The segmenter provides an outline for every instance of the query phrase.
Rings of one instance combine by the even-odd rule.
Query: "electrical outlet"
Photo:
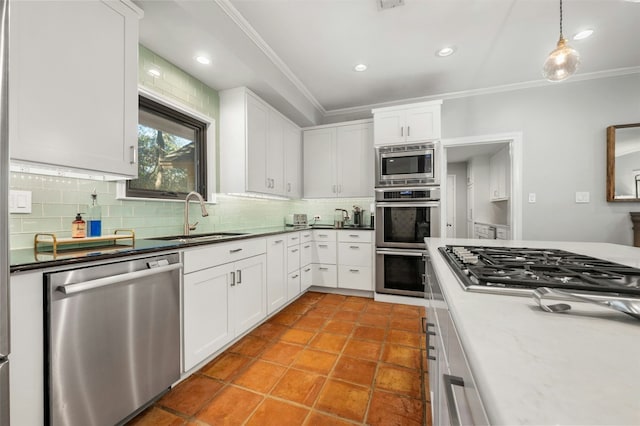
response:
[[[536,203],[536,193],[529,193],[528,196],[528,202],[531,203]]]
[[[588,192],[576,192],[575,197],[575,202],[578,203],[589,203],[590,201],[590,193]]]
[[[319,215],[314,215],[313,218],[315,220],[320,220],[321,218],[321,216]]]

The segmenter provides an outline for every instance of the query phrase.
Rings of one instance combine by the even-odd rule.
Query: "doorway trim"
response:
[[[440,159],[440,170],[441,194],[447,194],[447,148],[485,144],[502,143],[509,143],[509,148],[511,165],[509,221],[510,223],[510,234],[512,240],[522,240],[522,166],[523,162],[522,153],[522,148],[523,136],[522,132],[513,132],[511,133],[504,133],[444,139],[441,140]],[[446,202],[441,208],[441,235],[446,236]]]
[[[449,224],[448,218],[446,218],[445,231],[444,237],[449,238],[457,238],[457,223],[456,225],[457,217],[457,189],[456,185],[457,181],[457,176],[453,174],[447,174],[447,182],[444,188],[447,192],[446,191],[447,199],[447,204],[445,213],[447,213],[450,206],[453,211],[453,220],[451,226],[453,233],[453,237],[449,237],[447,234],[449,230]],[[449,180],[452,180],[453,183],[452,188],[453,197],[449,197]]]

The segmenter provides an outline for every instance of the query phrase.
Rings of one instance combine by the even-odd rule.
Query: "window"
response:
[[[147,98],[139,95],[138,146],[138,178],[126,182],[126,197],[135,197],[173,199],[183,199],[190,191],[196,191],[206,197],[207,192],[206,187],[206,132],[207,124],[190,116]]]

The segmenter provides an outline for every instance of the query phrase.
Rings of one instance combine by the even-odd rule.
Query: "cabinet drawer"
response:
[[[347,265],[371,267],[372,261],[372,244],[345,243],[338,243],[338,254],[339,264],[343,265]]]
[[[266,252],[266,239],[262,238],[243,240],[235,242],[221,243],[216,243],[206,247],[192,250],[186,251],[184,255],[184,273],[188,273],[200,270],[209,267],[220,265],[242,259],[262,254]]]
[[[306,230],[308,231],[301,231],[300,233],[301,235],[300,242],[303,243],[309,242],[313,240],[313,234],[311,230]]]
[[[299,232],[293,232],[295,233],[291,233],[287,234],[287,245],[290,246],[295,245],[300,243],[301,237],[301,233]]]
[[[301,273],[299,270],[292,273],[288,274],[287,281],[287,300],[289,301],[291,300],[300,294],[301,280]]]
[[[509,232],[507,229],[501,228],[497,228],[496,231],[496,239],[507,240],[509,239]]]
[[[300,284],[301,288],[301,292],[303,292],[311,286],[313,281],[313,274],[312,265],[306,265],[308,266],[303,266],[300,271],[301,277],[301,282]]]
[[[341,242],[367,243],[371,243],[372,239],[373,231],[364,231],[346,230],[338,232],[338,241]]]
[[[314,242],[312,246],[312,263],[336,264],[336,246],[335,242]]]
[[[337,287],[337,272],[336,265],[324,264],[312,264],[312,281],[313,285],[327,287]]]
[[[340,265],[338,268],[338,287],[342,288],[362,290],[372,291],[373,287],[372,268],[367,267]]]
[[[300,266],[304,267],[304,266],[308,265],[313,262],[312,261],[313,245],[315,243],[309,242],[305,242],[301,244],[300,249]]]
[[[288,247],[287,254],[287,272],[290,273],[300,269],[300,250],[299,246],[292,246]]]
[[[313,230],[312,233],[312,237],[314,241],[336,241],[336,232],[338,231],[332,230]]]

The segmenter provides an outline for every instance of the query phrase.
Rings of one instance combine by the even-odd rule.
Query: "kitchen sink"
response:
[[[183,243],[194,242],[208,241],[212,241],[236,237],[242,235],[246,235],[246,233],[226,232],[213,232],[215,233],[196,234],[184,235],[180,235],[161,237],[157,237],[151,238],[156,240],[171,241],[175,241]]]

